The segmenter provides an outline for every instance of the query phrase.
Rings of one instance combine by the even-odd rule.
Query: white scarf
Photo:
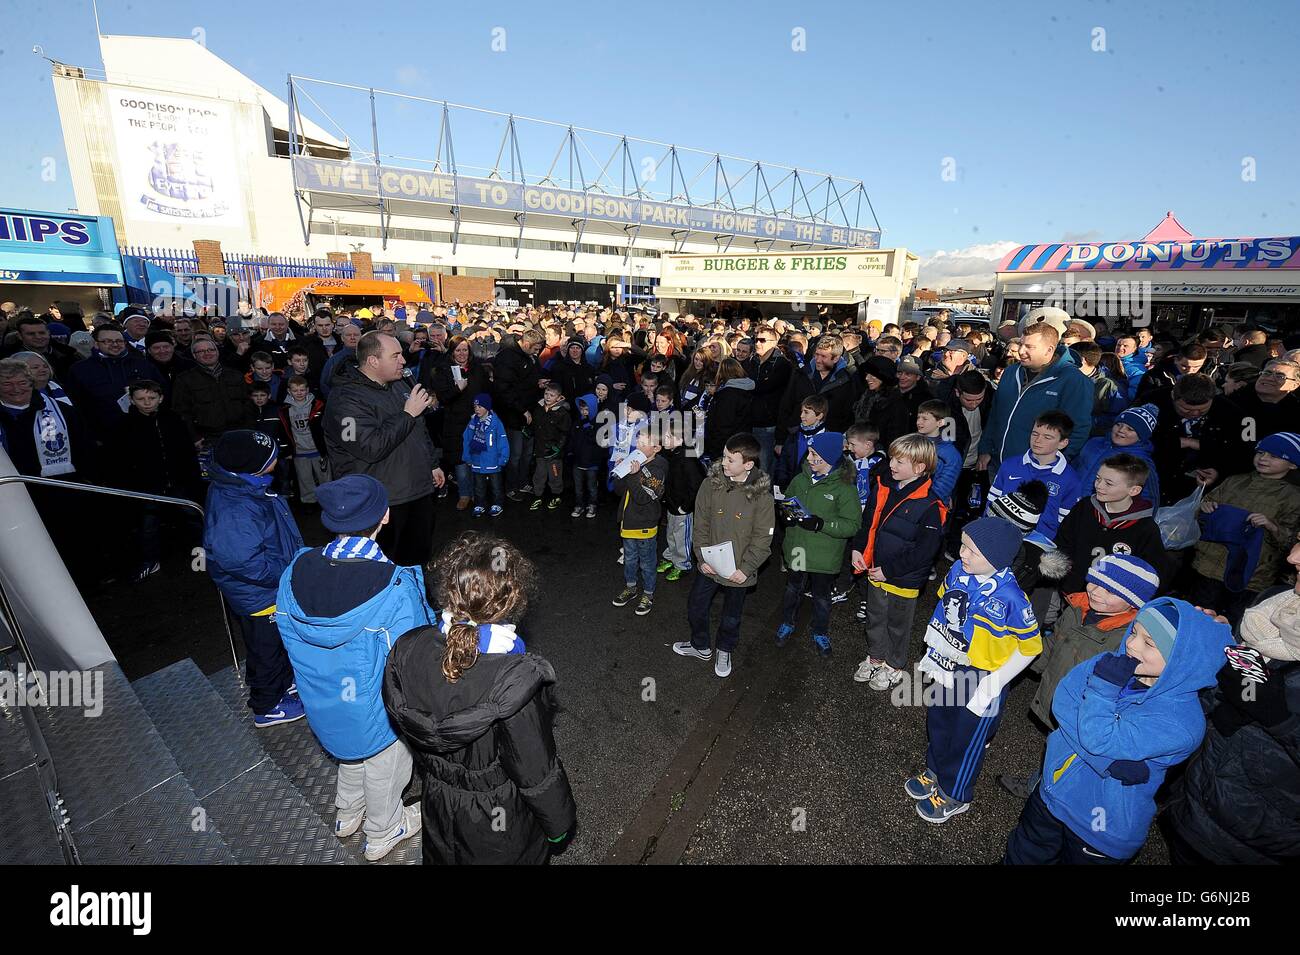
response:
[[[68,426],[56,400],[42,399],[43,407],[37,410],[33,422],[34,443],[41,466],[40,476],[47,477],[73,473],[75,469],[72,462]]]

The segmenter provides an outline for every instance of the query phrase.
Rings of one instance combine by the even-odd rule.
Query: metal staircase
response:
[[[24,692],[0,693],[0,864],[356,864],[363,861],[364,833],[340,840],[333,835],[336,764],[319,745],[306,720],[257,730],[246,705],[247,691],[238,662],[208,677],[188,658],[130,683],[115,660],[76,673],[85,681],[102,679],[102,706],[97,711],[33,700],[19,672],[37,672],[32,651],[5,587],[0,581],[0,677]],[[0,475],[0,484],[28,483],[120,497],[135,497],[200,509],[194,502],[37,478]],[[421,858],[419,837],[400,844],[379,864],[418,864]]]
[[[115,663],[103,664],[103,712],[94,718],[68,707],[32,707],[58,773],[59,793],[81,864],[356,864],[362,861],[363,833],[339,841],[332,833],[336,763],[321,749],[306,720],[260,730],[251,723],[241,676],[232,666],[208,678],[188,658],[130,684]],[[36,771],[33,749],[15,707],[0,706],[0,797],[6,809],[0,831],[0,863],[64,863],[59,842]],[[419,864],[419,838],[400,844],[381,864]]]

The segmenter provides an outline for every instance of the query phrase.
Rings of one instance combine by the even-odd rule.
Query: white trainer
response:
[[[334,833],[339,839],[346,839],[355,833],[360,827],[365,817],[365,810],[353,815],[345,815],[341,812],[336,814]]]
[[[422,822],[420,806],[404,806],[402,812],[402,822],[394,834],[381,842],[373,843],[367,840],[364,852],[364,856],[367,861],[378,861],[387,856],[398,844],[420,833]]]
[[[716,654],[715,659],[715,675],[721,678],[727,678],[731,673],[732,669],[730,652],[718,650]]]
[[[871,689],[879,691],[886,691],[902,682],[905,675],[903,670],[894,668],[886,663],[881,665],[870,678],[868,684]]]
[[[870,681],[883,664],[868,657],[859,663],[853,678],[855,682],[865,683]]]

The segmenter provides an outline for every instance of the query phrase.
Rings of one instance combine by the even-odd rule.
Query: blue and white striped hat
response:
[[[1266,452],[1272,455],[1283,459],[1300,468],[1300,434],[1287,432],[1283,432],[1268,436],[1258,442],[1256,450]]]
[[[1153,566],[1139,558],[1129,555],[1112,555],[1102,556],[1092,564],[1087,573],[1086,579],[1120,598],[1134,607],[1140,607],[1154,598],[1160,584],[1158,573]]]

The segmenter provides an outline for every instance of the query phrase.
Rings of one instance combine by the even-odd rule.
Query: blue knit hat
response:
[[[1135,608],[1139,608],[1153,599],[1160,584],[1158,573],[1152,565],[1135,556],[1109,554],[1101,557],[1090,566],[1086,576],[1087,581],[1113,594]]]
[[[1179,611],[1173,602],[1152,605],[1141,609],[1135,618],[1134,623],[1142,625],[1150,635],[1167,664],[1170,660],[1174,645],[1178,635]]]
[[[809,441],[810,447],[825,461],[833,467],[839,462],[843,455],[844,449],[844,433],[825,431],[813,436]]]
[[[388,508],[388,494],[382,483],[372,476],[364,474],[353,474],[321,485],[315,490],[321,507],[321,522],[328,530],[338,533],[366,529],[379,524]]]
[[[1300,434],[1287,432],[1283,432],[1268,436],[1258,442],[1256,450],[1264,452],[1283,459],[1300,468]]]
[[[493,406],[490,394],[486,393],[480,393],[475,396],[473,400],[475,405],[477,405],[491,411]]]
[[[963,533],[969,536],[972,544],[989,563],[997,570],[1005,569],[1011,565],[1018,553],[1023,541],[1023,535],[1019,528],[1002,518],[996,517],[984,517],[967,524],[963,529]]]
[[[1125,410],[1116,417],[1116,423],[1122,423],[1133,429],[1138,435],[1140,441],[1149,441],[1157,423],[1158,417],[1158,408],[1152,404],[1142,404]]]
[[[249,429],[237,429],[223,433],[216,443],[213,454],[215,462],[221,467],[234,474],[262,474],[277,459],[278,447],[275,441],[267,434]]]

